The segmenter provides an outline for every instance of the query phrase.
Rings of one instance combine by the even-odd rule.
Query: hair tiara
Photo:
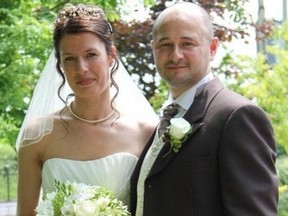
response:
[[[106,21],[108,26],[109,32],[112,33],[112,27],[110,23],[108,22],[102,9],[94,5],[87,5],[79,4],[77,5],[67,4],[65,8],[60,11],[55,21],[56,26],[58,22],[63,22],[63,20],[67,21],[67,20],[78,17],[87,17],[99,19],[102,19]]]

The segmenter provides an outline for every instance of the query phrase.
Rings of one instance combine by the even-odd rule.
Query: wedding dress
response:
[[[125,205],[129,205],[129,199],[130,177],[138,160],[137,157],[129,153],[122,152],[120,153],[116,153],[99,159],[86,161],[81,161],[58,158],[53,158],[49,159],[44,163],[42,171],[42,183],[43,193],[47,193],[55,191],[55,179],[61,182],[65,182],[68,180],[72,182],[75,181],[79,183],[84,183],[90,185],[98,185],[106,188],[112,191],[118,199],[122,201]]]

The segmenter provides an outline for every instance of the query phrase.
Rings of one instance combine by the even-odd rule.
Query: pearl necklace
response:
[[[71,105],[69,105],[68,108],[72,115],[77,119],[86,123],[93,124],[94,124],[106,121],[108,119],[114,114],[115,110],[111,110],[113,111],[108,115],[105,117],[101,119],[93,120],[88,120],[80,117],[73,112]]]

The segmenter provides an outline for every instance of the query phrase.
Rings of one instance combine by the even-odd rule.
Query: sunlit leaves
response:
[[[275,131],[275,135],[277,144],[284,146],[288,153],[288,139],[287,135],[288,127],[288,108],[287,104],[288,100],[288,60],[287,39],[288,37],[287,24],[283,24],[280,28],[275,29],[271,39],[275,38],[279,41],[281,39],[281,46],[277,43],[273,46],[267,47],[267,52],[274,55],[277,60],[276,64],[269,65],[266,59],[266,56],[259,53],[256,59],[249,57],[241,57],[234,59],[234,63],[241,71],[234,83],[229,86],[254,101],[267,112],[272,122]]]

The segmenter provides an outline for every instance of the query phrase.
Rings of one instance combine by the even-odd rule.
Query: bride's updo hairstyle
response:
[[[60,92],[66,81],[64,74],[60,65],[60,60],[59,45],[62,38],[66,35],[73,34],[82,33],[86,32],[94,34],[102,40],[105,45],[106,50],[109,55],[113,55],[112,50],[113,43],[112,28],[106,18],[104,13],[102,9],[94,5],[89,5],[79,4],[75,5],[69,4],[61,10],[55,20],[54,24],[53,43],[54,41],[55,56],[57,60],[56,67],[58,72],[63,80],[61,85],[58,90],[58,94],[61,99],[67,104],[67,97],[65,101],[61,96]],[[116,89],[116,93],[112,100],[112,103],[116,97],[118,93],[118,86],[113,78],[113,77],[119,66],[119,61],[117,56],[113,56],[114,58],[114,63],[111,69],[110,77],[111,79],[111,83]]]

